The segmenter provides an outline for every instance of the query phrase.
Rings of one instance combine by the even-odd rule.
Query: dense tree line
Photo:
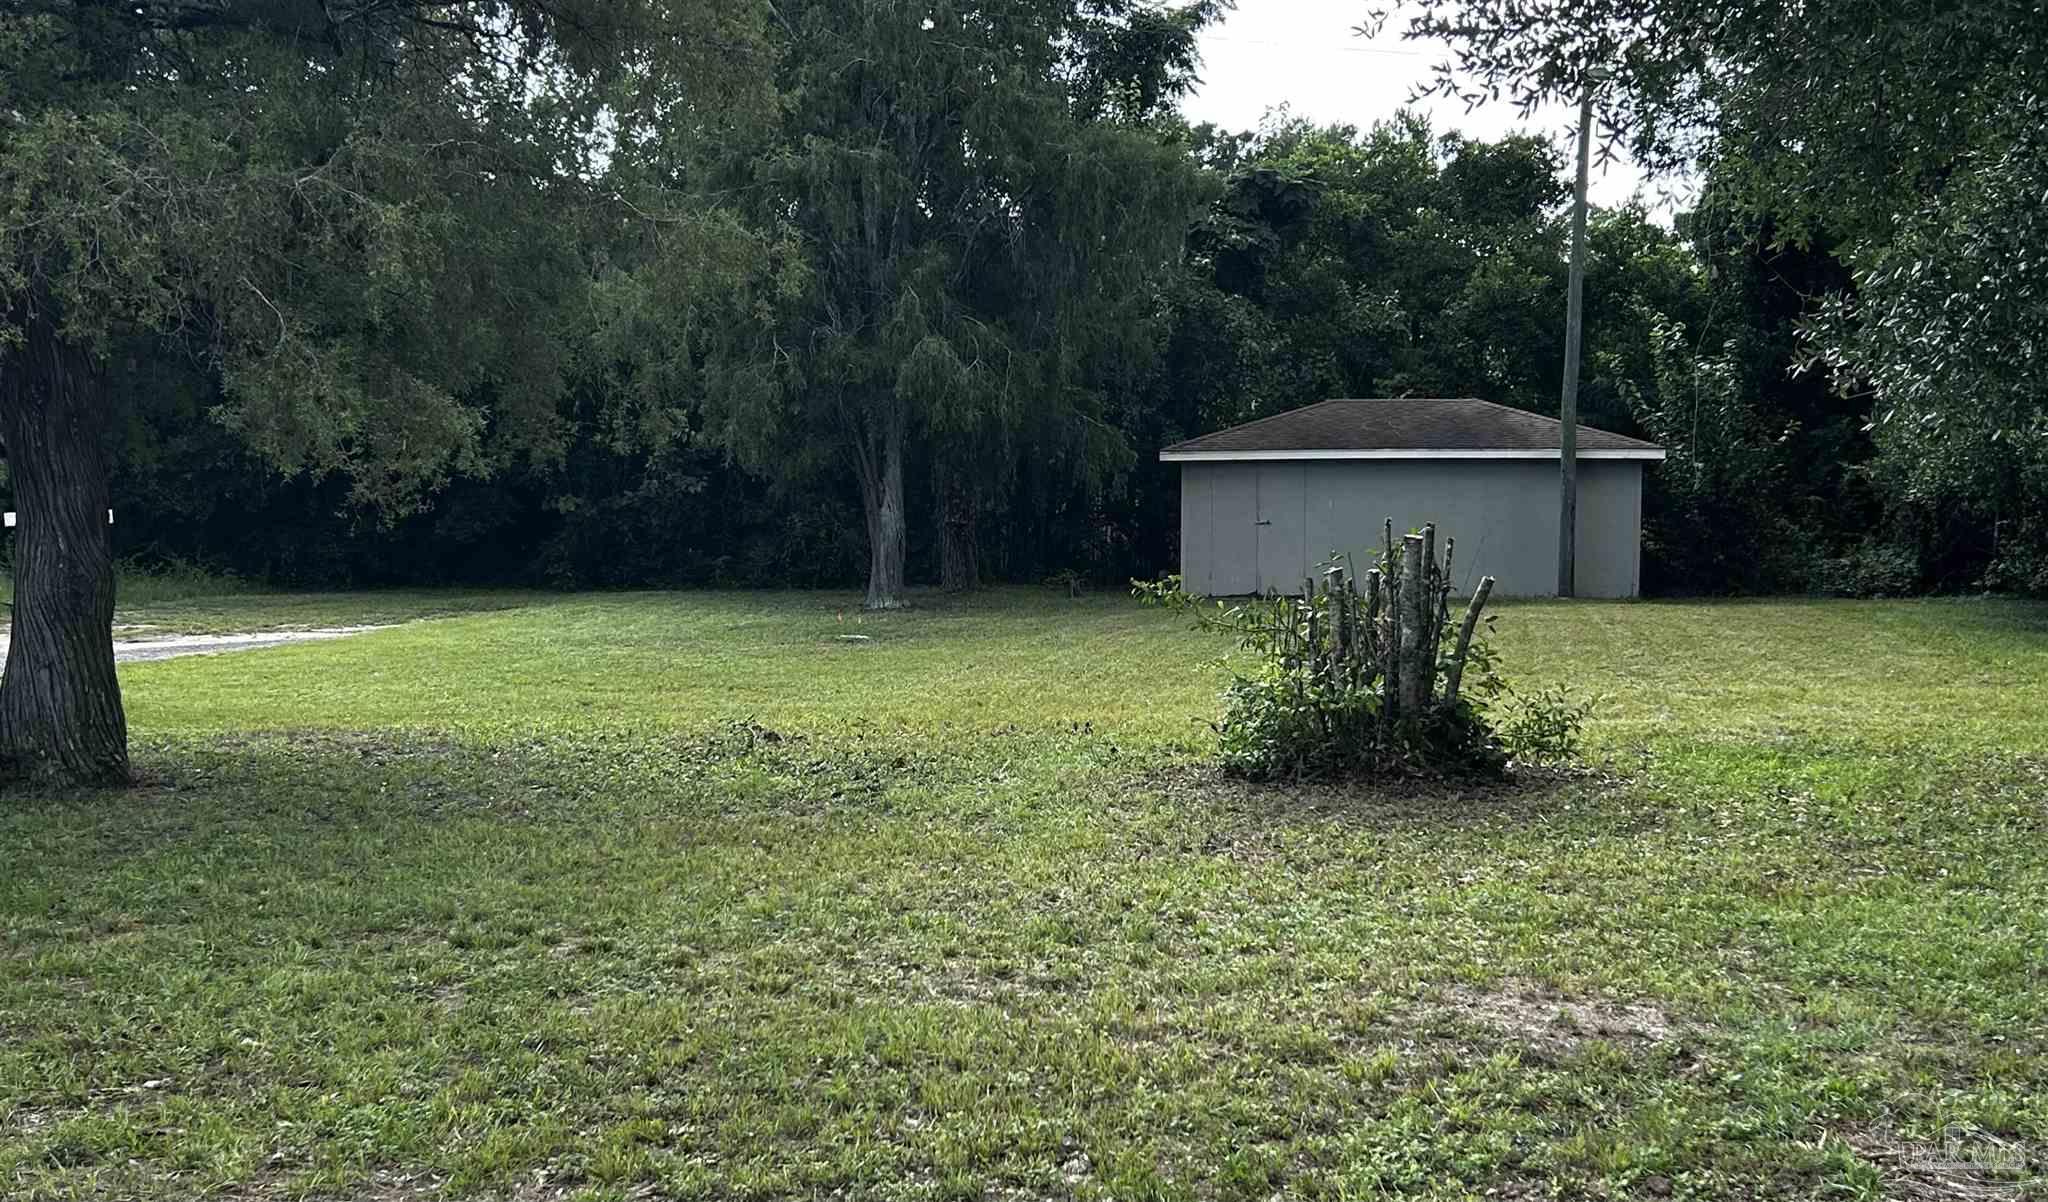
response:
[[[1685,392],[1723,392],[1728,439],[1793,502],[1773,531],[1806,553],[1840,552],[1820,575],[1842,587],[2048,587],[2048,377],[2038,369],[2048,338],[2048,205],[2048,94],[2040,65],[2048,59],[2048,22],[2039,3],[1999,0],[1904,5],[1885,0],[1823,0],[1802,4],[1714,0],[1417,0],[1401,9],[1405,33],[1446,39],[1452,51],[1434,86],[1437,93],[1534,105],[1595,95],[1606,142],[1653,166],[1694,168],[1708,180],[1709,232],[1737,247],[1758,246],[1786,289],[1822,286],[1801,296],[1793,363],[1843,399],[1823,408],[1797,386],[1788,398],[1776,373],[1752,388],[1747,366],[1777,335],[1782,308],[1767,303],[1725,358],[1711,340]],[[1839,494],[1848,510],[1870,519],[1870,536],[1847,546],[1817,546],[1809,501]],[[1811,454],[1841,440],[1815,432],[1845,411],[1867,418],[1870,439],[1822,465]],[[1794,452],[1777,458],[1764,451],[1784,421],[1826,418],[1793,431]]]
[[[1280,119],[1251,134],[1157,124],[1137,140],[1164,180],[1153,216],[1172,241],[1146,246],[1130,286],[1093,301],[1091,342],[1072,356],[1062,407],[1041,396],[1045,383],[976,379],[956,351],[926,346],[946,374],[902,454],[906,579],[948,583],[948,534],[972,537],[975,565],[949,583],[1074,575],[1106,582],[1173,569],[1178,480],[1152,454],[1168,442],[1333,395],[1474,395],[1553,414],[1563,343],[1564,190],[1559,149],[1540,137],[1476,142],[1400,114],[1366,131]],[[189,562],[291,584],[514,583],[557,587],[862,585],[872,561],[860,475],[832,443],[793,432],[832,420],[830,400],[772,389],[711,401],[646,356],[691,338],[657,308],[661,292],[644,270],[617,275],[603,334],[612,362],[562,392],[562,453],[450,481],[416,513],[353,505],[347,480],[304,473],[285,479],[207,414],[222,403],[217,376],[163,344],[138,342],[116,357],[118,544],[133,556]],[[1672,231],[1634,207],[1596,212],[1591,223],[1583,413],[1592,424],[1665,442],[1674,458],[1651,478],[1647,580],[1659,592],[1860,591],[1973,586],[1990,566],[1987,551],[1893,507],[1872,471],[1868,400],[1841,397],[1818,372],[1797,373],[1800,325],[1849,274],[1825,246],[1777,249],[1730,214],[1686,213]],[[620,437],[621,392],[669,412],[664,435]],[[899,344],[875,351],[893,388],[924,338],[897,334]],[[965,522],[953,484],[966,474],[975,486]],[[972,418],[951,409],[960,394],[981,398]]]
[[[1198,69],[1194,38],[1221,0],[739,4],[720,0],[372,0],[346,8],[273,0],[35,0],[0,10],[0,423],[16,537],[14,649],[0,688],[0,760],[78,778],[118,778],[126,762],[110,651],[112,557],[185,562],[286,584],[862,585],[872,606],[900,605],[910,584],[1145,576],[1173,567],[1176,479],[1154,459],[1163,443],[1334,395],[1472,395],[1552,413],[1562,361],[1565,232],[1560,150],[1543,138],[1472,141],[1397,113],[1363,131],[1276,117],[1254,132],[1190,128],[1175,111]],[[1454,47],[1440,90],[1571,101],[1598,77],[1603,131],[1647,163],[1692,169],[1705,187],[1669,228],[1632,206],[1593,215],[1582,414],[1593,423],[1667,444],[1646,512],[1646,583],[1655,592],[2048,588],[2048,406],[2036,366],[2043,330],[2043,105],[2034,71],[2043,23],[1999,0],[1913,11],[1853,0],[1735,19],[1698,0],[1536,6],[1428,0],[1409,19]]]

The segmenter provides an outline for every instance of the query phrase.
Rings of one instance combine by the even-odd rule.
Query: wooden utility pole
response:
[[[1583,319],[1583,282],[1587,215],[1590,140],[1594,91],[1600,74],[1590,71],[1584,89],[1579,120],[1577,170],[1568,277],[1567,324],[1564,371],[1560,410],[1560,454],[1561,492],[1557,595],[1571,598],[1575,591],[1575,546],[1577,495],[1577,414]]]

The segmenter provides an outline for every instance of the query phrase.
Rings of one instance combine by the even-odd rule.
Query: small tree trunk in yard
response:
[[[944,475],[940,498],[941,518],[941,587],[948,592],[970,591],[979,587],[977,508],[972,492],[962,486],[958,478],[949,472]]]
[[[1423,573],[1425,584],[1418,611],[1422,631],[1423,653],[1429,657],[1428,669],[1433,689],[1436,666],[1436,654],[1441,642],[1442,626],[1437,617],[1442,605],[1442,574],[1436,555],[1436,526],[1432,523],[1422,527],[1423,547]],[[1425,702],[1431,698],[1425,693]]]
[[[871,564],[864,607],[871,610],[898,609],[905,605],[905,565],[907,546],[903,480],[903,433],[899,421],[887,421],[874,455],[863,466],[861,480],[871,554]]]
[[[1378,643],[1381,672],[1381,732],[1389,730],[1400,714],[1400,669],[1402,652],[1400,578],[1396,575],[1385,579],[1380,595],[1384,612],[1384,625],[1379,631]]]
[[[1446,681],[1442,705],[1447,711],[1455,707],[1461,691],[1462,676],[1475,628],[1495,582],[1495,578],[1489,575],[1481,579],[1470,601],[1458,635],[1454,654],[1446,675]]]
[[[1425,646],[1426,615],[1432,607],[1429,597],[1423,535],[1408,535],[1402,540],[1402,583],[1399,598],[1400,638],[1398,654],[1400,659],[1400,715],[1403,720],[1416,720],[1423,716],[1433,685],[1433,648]]]
[[[14,552],[14,599],[8,654],[0,685],[0,773],[11,779],[82,785],[120,785],[130,778],[126,730],[111,638],[115,597],[108,523],[108,466],[102,439],[109,412],[103,376],[89,352],[63,338],[53,302],[34,294],[9,315],[25,335],[22,346],[0,354],[0,438],[4,443],[19,521]]]
[[[1361,633],[1361,637],[1367,640],[1369,657],[1377,667],[1380,659],[1377,622],[1382,596],[1382,572],[1377,568],[1370,568],[1366,577],[1365,604]]]

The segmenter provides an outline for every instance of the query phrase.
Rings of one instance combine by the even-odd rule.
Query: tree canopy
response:
[[[1656,168],[1690,168],[1708,182],[1705,207],[1776,248],[1828,245],[1851,274],[1808,314],[1803,364],[1827,373],[1838,391],[1867,397],[1880,457],[1877,472],[1896,501],[1925,513],[1947,506],[2018,537],[2001,578],[2045,580],[2039,514],[2048,477],[2048,386],[2033,365],[2048,339],[2048,278],[2041,249],[2041,198],[2048,195],[2048,12],[2027,0],[1898,5],[1880,0],[1825,0],[1821,3],[1571,0],[1533,5],[1505,0],[1422,0],[1404,10],[1405,32],[1450,42],[1432,92],[1475,102],[1506,99],[1524,106],[1576,98],[1595,85],[1607,143]]]
[[[1091,485],[1131,452],[1104,417],[1104,397],[1090,372],[1098,359],[1130,351],[1146,326],[1149,282],[1173,261],[1198,183],[1166,115],[1192,75],[1194,31],[1216,11],[1210,2],[1168,9],[1125,0],[1077,0],[929,5],[809,1],[785,6],[775,41],[785,116],[767,147],[748,146],[719,165],[760,227],[784,229],[801,267],[801,285],[744,337],[719,347],[716,382],[705,395],[707,429],[757,471],[845,467],[859,486],[869,550],[868,605],[889,608],[903,601],[912,475],[925,477],[937,504],[947,583],[965,587],[976,579],[975,528],[1027,458]]]
[[[277,468],[345,474],[357,500],[404,509],[458,473],[481,475],[517,456],[560,456],[557,410],[570,350],[562,334],[588,273],[583,230],[643,212],[604,186],[606,155],[643,120],[729,122],[764,103],[747,70],[759,47],[748,18],[660,1],[494,0],[439,4],[375,0],[345,8],[286,0],[140,0],[119,5],[31,0],[0,12],[0,423],[21,518],[13,644],[0,690],[0,754],[19,769],[98,779],[125,775],[125,737],[107,635],[113,588],[106,544],[107,355],[119,340],[144,334],[205,361],[221,382],[215,415]],[[716,114],[702,106],[699,82],[718,85]]]
[[[739,22],[663,3],[489,2],[430,6],[395,0],[348,6],[242,2],[100,5],[51,0],[0,19],[0,103],[14,115],[0,127],[0,283],[17,308],[33,297],[61,312],[65,337],[98,348],[125,329],[173,331],[218,366],[225,388],[222,416],[280,468],[346,472],[362,499],[404,506],[460,471],[477,472],[516,453],[559,453],[554,413],[572,347],[558,333],[586,275],[584,227],[629,216],[628,198],[607,194],[602,168],[610,146],[632,122],[702,103],[684,81],[719,90],[719,121],[735,120],[751,102],[744,63],[762,52]],[[702,21],[703,44],[676,34]],[[24,336],[16,314],[6,336],[17,345]]]

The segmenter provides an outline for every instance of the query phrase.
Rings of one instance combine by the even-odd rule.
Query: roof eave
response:
[[[1169,448],[1159,453],[1160,462],[1172,463],[1252,461],[1334,460],[1557,460],[1562,456],[1558,449],[1418,449],[1270,450],[1180,450]],[[1613,460],[1664,461],[1668,455],[1662,447],[1578,450],[1577,460]]]

